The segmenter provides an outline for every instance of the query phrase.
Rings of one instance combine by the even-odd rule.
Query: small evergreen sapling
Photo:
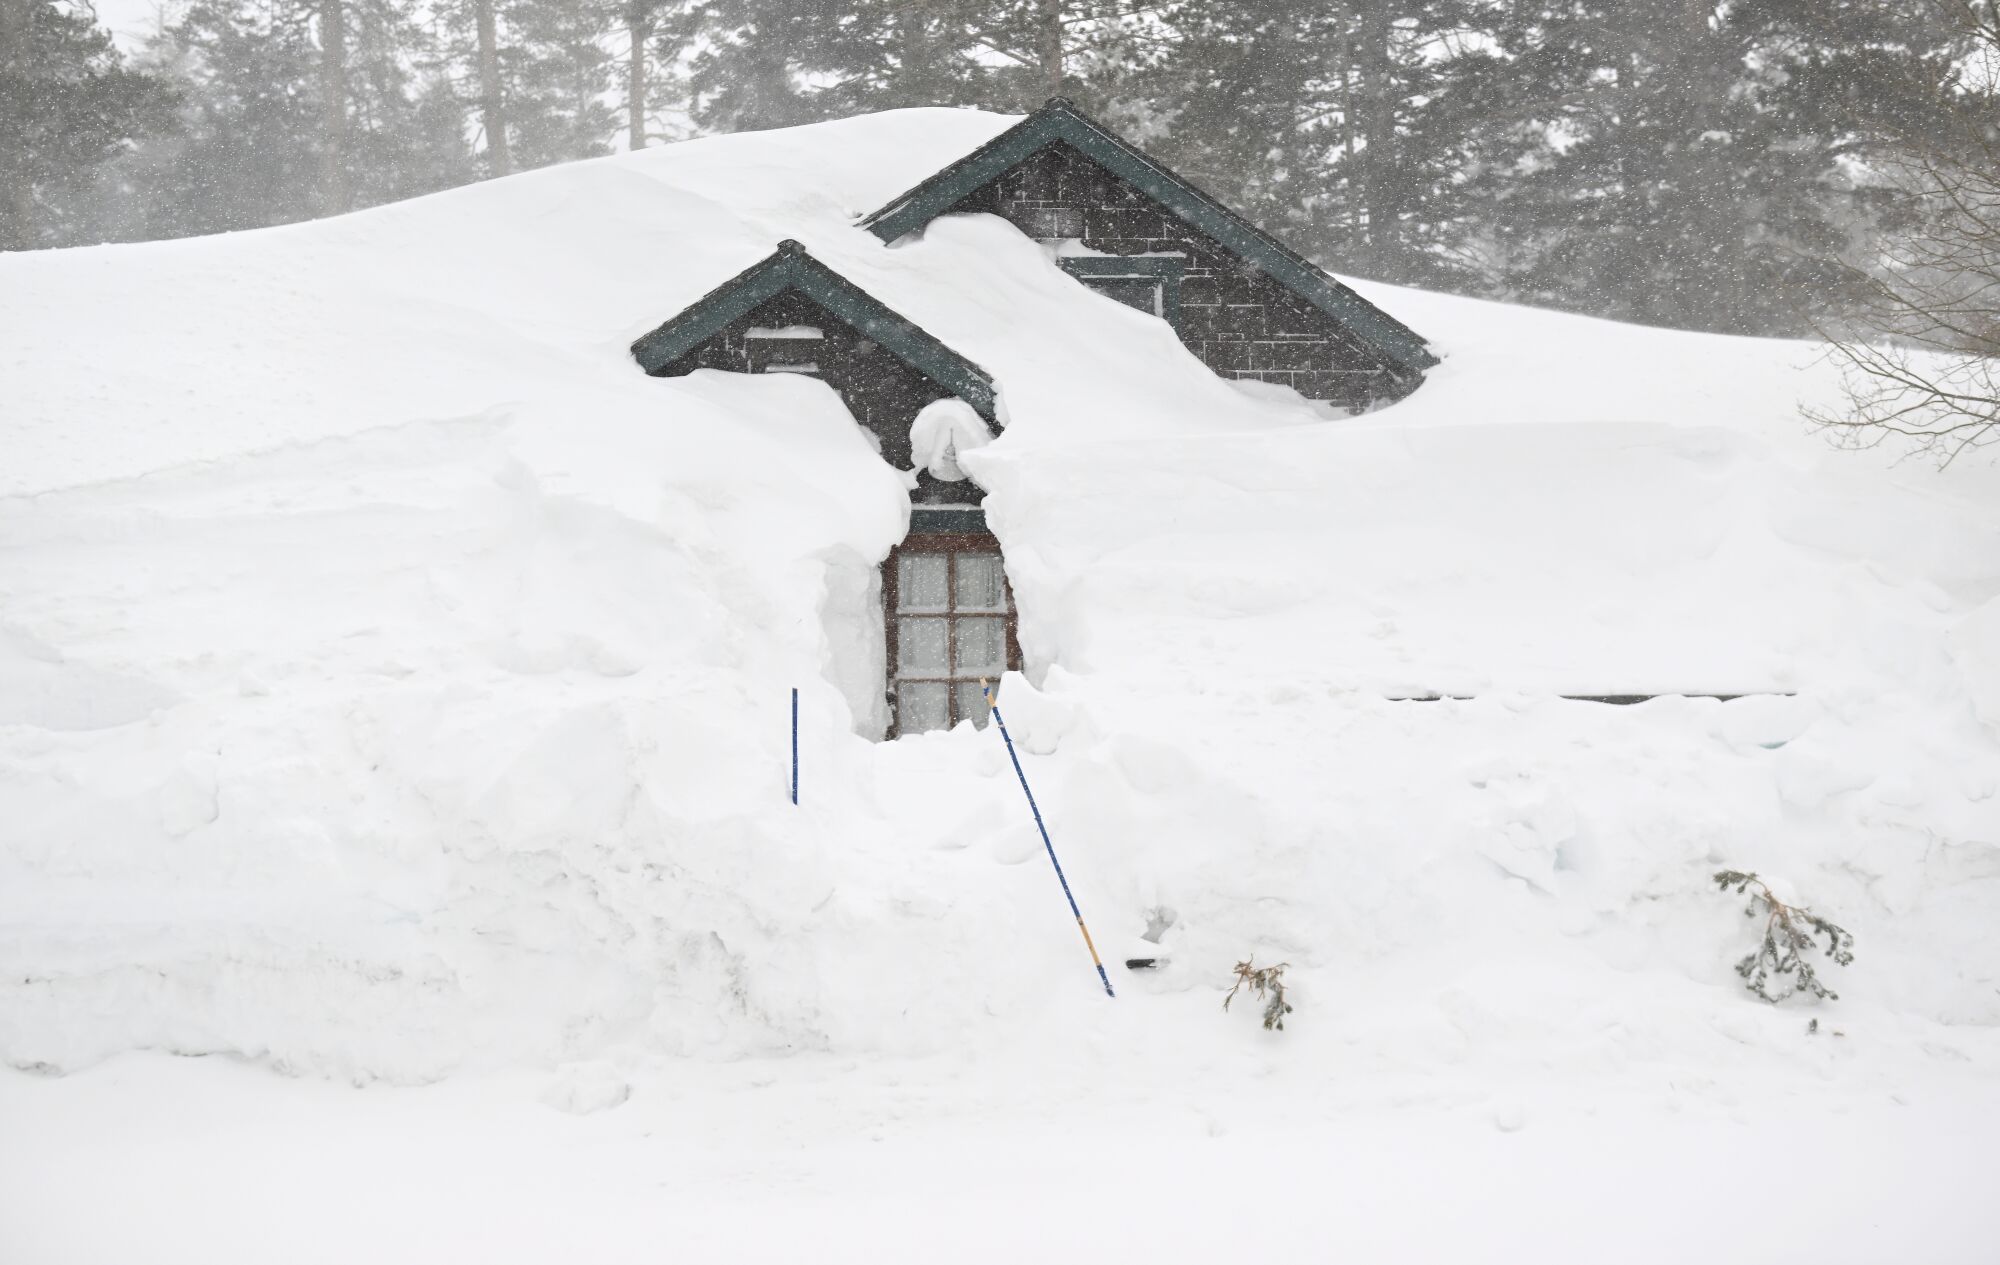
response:
[[[1853,938],[1848,932],[1807,908],[1789,905],[1777,899],[1770,889],[1755,873],[1724,870],[1712,876],[1722,890],[1750,894],[1745,917],[1765,913],[1764,935],[1758,949],[1737,962],[1736,969],[1750,991],[1774,1004],[1802,990],[1820,998],[1837,1000],[1839,995],[1823,985],[1808,954],[1819,948],[1818,938],[1826,939],[1824,955],[1843,966],[1852,963]]]
[[[1247,988],[1265,1002],[1262,1019],[1265,1030],[1284,1030],[1283,1016],[1294,1009],[1285,999],[1285,988],[1281,978],[1288,965],[1284,963],[1264,968],[1255,968],[1251,959],[1235,964],[1236,980],[1223,1004],[1225,1012],[1239,990]]]

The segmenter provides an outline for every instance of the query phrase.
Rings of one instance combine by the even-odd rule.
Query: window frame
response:
[[[1000,562],[1004,593],[1005,671],[1019,671],[1022,663],[1018,637],[1018,609],[1006,571],[1005,556],[996,537],[986,531],[914,532],[893,548],[883,565],[883,603],[885,638],[885,691],[891,718],[889,737],[903,737],[897,683],[904,680],[946,683],[947,731],[969,717],[961,714],[955,684],[979,679],[954,674],[958,643],[956,623],[961,618],[993,619],[995,611],[966,611],[961,615],[957,608],[957,556],[962,553],[990,554]],[[947,621],[946,639],[947,655],[953,663],[942,676],[902,676],[899,672],[899,617],[909,613],[900,609],[900,559],[904,553],[945,554],[949,558],[945,583],[949,605],[941,612],[914,612],[920,618],[941,618]],[[999,684],[997,676],[991,680],[996,692]]]
[[[746,371],[753,374],[792,373],[822,378],[822,363],[829,360],[829,353],[836,345],[825,338],[777,337],[762,335],[743,339],[743,359]]]
[[[1062,270],[1094,290],[1093,280],[1150,280],[1159,286],[1160,310],[1156,314],[1178,331],[1180,324],[1180,286],[1186,271],[1186,259],[1177,255],[1120,256],[1112,255],[1059,255],[1057,261]]]

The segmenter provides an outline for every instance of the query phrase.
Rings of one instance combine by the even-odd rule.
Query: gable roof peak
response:
[[[916,231],[1051,144],[1064,142],[1239,258],[1258,267],[1285,288],[1341,323],[1343,327],[1402,373],[1416,375],[1439,362],[1422,337],[1272,236],[1078,109],[1070,100],[1056,95],[1040,108],[858,222],[885,243]]]
[[[908,365],[967,402],[984,417],[996,421],[995,389],[990,375],[814,256],[798,240],[784,239],[770,255],[743,270],[631,345],[631,352],[647,374],[657,374],[763,302],[791,290],[800,293]]]

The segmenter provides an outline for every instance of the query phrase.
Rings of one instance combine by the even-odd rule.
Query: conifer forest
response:
[[[0,0],[0,249],[177,237],[285,223],[402,199],[522,170],[707,134],[776,127],[884,109],[944,105],[1022,111],[1066,95],[1329,267],[1364,277],[1662,325],[1731,333],[1798,334],[1860,312],[1880,243],[1926,213],[1927,188],[1899,178],[1896,156],[1966,126],[1990,145],[1998,114],[1991,0],[1162,0],[165,0],[113,42],[105,17],[77,0]]]

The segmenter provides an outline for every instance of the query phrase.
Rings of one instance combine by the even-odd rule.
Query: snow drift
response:
[[[978,112],[906,111],[787,131],[713,139],[516,177],[334,220],[220,238],[0,257],[0,1060],[69,1070],[129,1048],[233,1052],[313,1074],[406,1080],[632,1048],[682,1055],[959,1050],[1058,1024],[1139,1045],[1206,1028],[1234,960],[1290,961],[1301,1010],[1287,1037],[1359,1071],[1535,1065],[1559,1075],[1757,1058],[1897,1070],[2000,1053],[2000,481],[1990,467],[1934,472],[1803,436],[1795,408],[1833,389],[1807,345],[1674,333],[1365,285],[1447,357],[1414,398],[1357,420],[1213,378],[1160,323],[1091,294],[1001,220],[955,216],[890,249],[851,221],[1011,122]],[[871,744],[871,574],[908,522],[903,487],[824,385],[794,376],[645,378],[626,344],[789,236],[984,367],[1001,385],[1006,431],[957,460],[981,484],[1015,584],[1031,680],[1009,679],[1005,707],[1084,909],[1115,959],[1151,925],[1169,962],[1106,1009],[994,733],[970,730]],[[1800,1046],[1803,1016],[1749,999],[1730,969],[1749,932],[1707,876],[1722,865],[1757,869],[1855,932],[1858,960],[1835,979],[1847,1045]],[[787,696],[803,692],[803,805],[785,802]],[[1562,694],[1762,694],[1605,707]]]

